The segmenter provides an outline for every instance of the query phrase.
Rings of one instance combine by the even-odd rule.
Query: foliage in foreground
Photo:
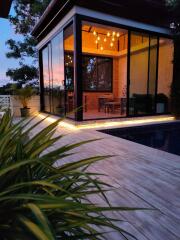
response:
[[[96,194],[101,194],[106,200],[104,189],[108,186],[98,179],[98,174],[88,172],[87,167],[91,164],[104,159],[107,157],[98,156],[77,161],[73,163],[61,163],[64,158],[73,155],[69,151],[91,141],[88,141],[70,145],[65,145],[47,153],[42,152],[62,138],[62,135],[58,136],[54,136],[55,131],[58,121],[50,125],[29,138],[30,132],[42,122],[42,120],[30,127],[29,122],[24,120],[13,125],[11,115],[7,112],[2,119],[0,123],[0,239],[5,240],[20,240],[24,239],[29,240],[39,239],[37,240],[72,239],[104,239],[103,232],[115,230],[123,235],[126,240],[129,235],[126,231],[116,226],[116,221],[112,219],[105,217],[105,212],[116,210],[128,211],[133,209],[122,207],[114,208],[109,205],[105,207],[100,207],[93,204],[88,201],[89,196]],[[62,164],[58,167],[53,167],[57,160]]]

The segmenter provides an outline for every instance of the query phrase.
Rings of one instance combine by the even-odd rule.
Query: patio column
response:
[[[78,121],[82,121],[83,119],[83,106],[82,108],[83,103],[82,98],[83,94],[82,89],[83,91],[82,82],[82,37],[81,24],[82,26],[81,20],[79,15],[75,15],[74,18],[74,60],[74,88],[75,100],[74,98],[75,104],[75,111],[76,109],[75,116],[75,120]]]

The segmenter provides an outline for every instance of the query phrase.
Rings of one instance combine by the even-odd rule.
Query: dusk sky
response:
[[[22,38],[23,37],[15,33],[13,27],[7,19],[0,18],[0,57],[0,86],[1,86],[9,82],[10,81],[8,77],[6,77],[6,72],[8,68],[14,68],[18,67],[18,64],[19,60],[13,59],[7,59],[6,56],[6,52],[8,52],[8,48],[5,43],[8,39],[21,40]],[[14,11],[12,5],[11,9],[10,14],[13,15]]]

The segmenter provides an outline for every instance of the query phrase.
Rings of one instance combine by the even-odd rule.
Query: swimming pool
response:
[[[151,125],[132,127],[121,128],[115,129],[110,129],[102,130],[99,132],[101,132],[132,141],[141,144],[154,148],[161,150],[178,155],[180,156],[180,122],[176,123],[168,123]]]

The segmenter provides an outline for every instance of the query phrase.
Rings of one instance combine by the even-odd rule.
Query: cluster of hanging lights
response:
[[[97,45],[101,45],[100,48],[100,50],[104,50],[103,43],[104,42],[105,44],[108,40],[110,43],[109,42],[111,49],[114,45],[114,43],[117,37],[118,38],[120,37],[120,33],[118,32],[113,31],[112,33],[108,31],[106,35],[104,33],[104,36],[99,36],[100,34],[94,30],[93,33],[94,36],[96,37],[95,42]]]
[[[67,59],[66,64],[67,66],[72,64],[73,63],[72,56],[68,55],[67,54]]]

